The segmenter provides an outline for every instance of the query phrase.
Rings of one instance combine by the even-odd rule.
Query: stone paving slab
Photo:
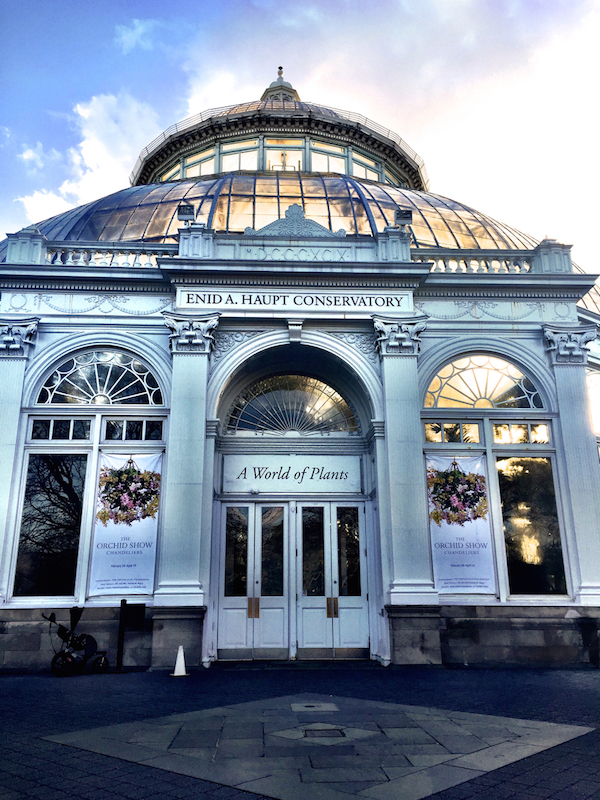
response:
[[[590,732],[593,728],[364,700],[310,694],[272,698],[47,737],[49,741],[186,776],[190,776],[284,800],[418,800],[466,782]]]

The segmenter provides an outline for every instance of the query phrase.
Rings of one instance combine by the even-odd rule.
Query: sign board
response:
[[[267,291],[255,291],[216,286],[211,288],[204,287],[200,290],[196,287],[178,287],[176,303],[178,309],[206,314],[216,312],[232,316],[256,315],[274,317],[304,316],[369,317],[376,313],[402,313],[412,311],[412,294],[405,291],[393,291],[354,289],[335,290],[321,288],[292,290],[288,287],[271,288]]]
[[[157,518],[160,490],[162,454],[142,454],[138,455],[101,453],[101,457],[95,526],[92,550],[89,596],[153,594],[157,532]]]
[[[280,493],[293,494],[336,493],[360,493],[361,487],[360,456],[309,456],[239,455],[224,455],[223,480],[223,492],[228,493]]]
[[[438,592],[457,594],[496,594],[496,585],[487,495],[487,489],[482,457],[453,459],[448,457],[427,456],[427,464],[431,538],[435,583]]]

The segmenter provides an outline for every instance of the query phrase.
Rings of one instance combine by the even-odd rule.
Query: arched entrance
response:
[[[258,353],[237,370],[224,388],[219,406],[220,429],[216,445],[216,486],[211,580],[215,602],[215,650],[218,659],[301,659],[368,658],[370,653],[369,585],[379,580],[367,558],[374,527],[371,503],[375,479],[367,445],[372,410],[359,380],[341,360],[308,347],[290,345]]]

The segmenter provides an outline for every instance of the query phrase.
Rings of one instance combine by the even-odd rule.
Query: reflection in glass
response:
[[[444,366],[430,383],[425,400],[425,407],[482,408],[542,408],[542,402],[536,387],[517,367],[501,359],[485,356],[472,356],[459,359]]]
[[[427,442],[431,442],[442,443],[442,428],[440,423],[425,423],[425,438]]]
[[[303,596],[325,596],[324,538],[324,507],[302,507],[302,514],[303,588]]]
[[[34,420],[32,428],[32,439],[37,440],[46,440],[50,438],[50,428],[51,420]]]
[[[448,443],[454,443],[461,442],[461,434],[460,423],[444,423],[443,430],[444,428],[444,441]]]
[[[227,431],[231,433],[238,431],[258,431],[279,434],[293,432],[304,434],[340,432],[358,433],[358,424],[351,410],[343,398],[331,387],[319,380],[299,375],[278,375],[257,381],[242,392],[236,400],[228,418]]]
[[[73,420],[73,431],[72,436],[73,440],[88,440],[90,437],[90,420]]]
[[[87,459],[87,455],[60,455],[30,454],[27,475],[14,588],[14,596],[74,595],[74,591]]]
[[[360,558],[359,527],[358,514],[360,510],[356,507],[337,507],[338,558],[339,596],[361,596]]]
[[[475,423],[463,423],[462,425],[463,443],[479,443],[480,439],[479,424]]]
[[[226,512],[225,553],[225,596],[240,597],[246,596],[247,586],[248,554],[248,507],[228,507]]]
[[[42,404],[57,403],[88,404],[162,404],[162,396],[155,377],[145,365],[131,356],[117,351],[87,351],[66,360],[50,375],[39,394],[37,402]]]
[[[147,420],[146,423],[145,440],[162,440],[162,434],[163,422],[160,420]]]
[[[266,597],[283,597],[284,569],[283,563],[284,557],[284,537],[283,506],[262,508],[262,541],[261,596]]]
[[[530,427],[530,438],[532,443],[549,443],[549,430],[547,424],[539,424],[535,425],[531,424]]]
[[[128,420],[126,424],[125,437],[126,440],[142,440],[143,430],[143,421],[139,420]]]
[[[497,465],[501,498],[510,590],[511,594],[566,594],[566,585],[551,463],[549,458],[513,458],[497,458]]]

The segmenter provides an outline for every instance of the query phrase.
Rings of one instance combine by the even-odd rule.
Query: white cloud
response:
[[[45,153],[42,143],[38,141],[35,147],[25,149],[18,157],[22,159],[31,171],[35,172],[42,169],[48,162],[60,160],[61,156],[54,148]]]
[[[154,48],[153,35],[157,28],[161,26],[161,22],[154,19],[139,20],[141,19],[133,19],[130,26],[122,25],[115,26],[115,43],[120,46],[123,53],[127,54],[136,47],[148,51]]]
[[[75,123],[83,135],[80,143],[65,154],[71,175],[55,190],[42,189],[30,195],[18,198],[24,205],[30,222],[35,222],[63,211],[67,208],[88,202],[128,186],[128,177],[139,151],[156,136],[160,129],[156,112],[149,106],[123,92],[116,95],[99,95],[74,107]],[[28,158],[33,163],[37,158],[37,147]]]

